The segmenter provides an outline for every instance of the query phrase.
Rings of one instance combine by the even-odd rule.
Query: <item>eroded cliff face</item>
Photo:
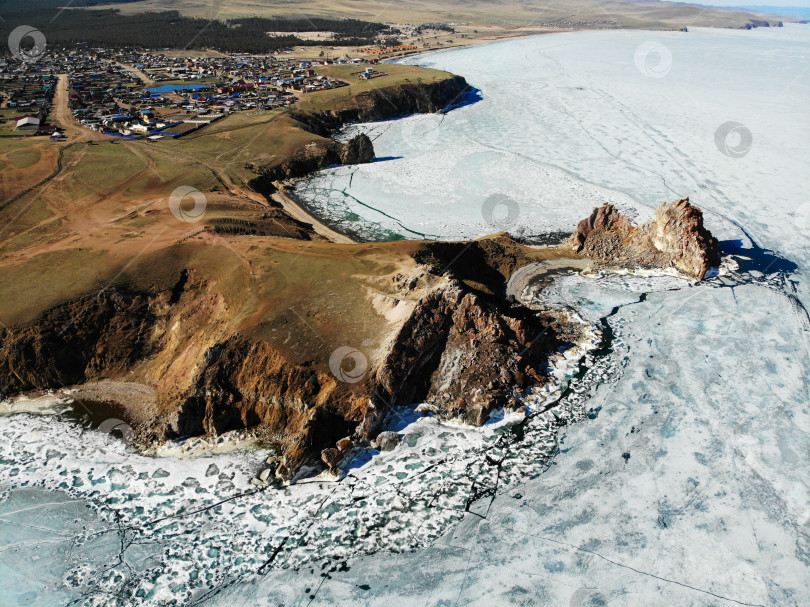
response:
[[[80,383],[100,377],[119,374],[150,353],[152,332],[156,319],[152,299],[142,294],[119,289],[104,290],[96,295],[67,302],[43,312],[34,322],[21,326],[0,329],[0,393],[8,394],[36,389],[58,387]]]
[[[546,357],[569,339],[576,339],[566,314],[539,313],[513,301],[473,292],[454,280],[449,286],[432,292],[421,300],[403,328],[376,376],[379,388],[375,395],[380,400],[394,406],[420,401],[443,419],[456,419],[476,426],[484,423],[494,408],[517,406],[515,398],[529,386],[546,383]]]
[[[258,175],[250,184],[257,191],[268,192],[273,191],[275,182],[302,177],[320,169],[339,164],[345,165],[371,162],[374,158],[373,143],[364,133],[343,144],[332,140],[335,130],[346,124],[386,120],[416,113],[436,113],[462,102],[470,87],[463,77],[453,76],[437,82],[423,83],[418,82],[401,84],[363,92],[349,99],[338,109],[326,111],[298,111],[291,113],[291,124],[323,139],[302,147],[280,163],[250,163],[246,166]]]
[[[571,238],[572,247],[576,253],[599,261],[621,265],[635,265],[648,268],[674,268],[684,274],[699,280],[704,277],[709,268],[717,266],[720,261],[719,243],[704,226],[702,210],[692,205],[687,198],[659,206],[653,219],[638,227],[632,225],[631,221],[609,204],[594,209],[591,215],[579,223]]]
[[[119,287],[56,306],[27,324],[3,330],[0,354],[0,376],[6,393],[35,389],[56,389],[78,383],[106,379],[133,381],[151,386],[157,394],[156,416],[135,427],[138,446],[147,451],[169,439],[201,435],[215,436],[233,430],[248,430],[276,445],[282,455],[278,475],[290,479],[301,467],[320,461],[333,468],[354,444],[367,444],[376,437],[392,407],[423,401],[438,416],[474,424],[484,423],[494,408],[516,406],[515,396],[530,386],[546,382],[546,357],[577,335],[564,313],[537,312],[502,296],[505,277],[495,261],[520,265],[522,248],[505,236],[471,244],[426,243],[414,248],[410,277],[397,274],[389,278],[390,302],[410,301],[400,319],[379,321],[391,331],[382,356],[373,359],[358,382],[338,377],[321,350],[292,354],[284,349],[287,336],[263,337],[261,333],[239,330],[246,327],[239,311],[216,286],[189,267],[170,289],[136,292]],[[448,269],[442,260],[452,254],[459,263]]]
[[[321,169],[336,165],[369,163],[374,160],[374,151],[373,144],[368,136],[364,134],[359,134],[346,143],[339,143],[331,140],[313,142],[308,144],[296,151],[279,164],[269,165],[250,163],[246,166],[260,176],[250,182],[253,188],[262,191],[273,191],[273,182],[302,177]]]
[[[0,391],[6,395],[33,390],[59,389],[97,380],[118,380],[150,385],[157,393],[156,416],[135,426],[137,446],[147,451],[169,439],[202,435],[216,436],[232,430],[255,429],[264,438],[277,444],[288,460],[291,473],[301,464],[319,458],[320,451],[353,431],[363,417],[368,400],[365,384],[340,383],[323,362],[296,362],[268,341],[244,336],[237,331],[236,312],[213,284],[197,278],[195,270],[186,270],[172,289],[136,292],[118,286],[55,306],[25,324],[0,330]]]
[[[460,76],[454,76],[435,82],[411,82],[363,92],[353,97],[340,109],[318,112],[295,112],[292,117],[309,131],[327,138],[338,128],[346,124],[387,120],[416,113],[434,113],[447,110],[451,107],[462,103],[466,94],[471,90],[465,79]]]

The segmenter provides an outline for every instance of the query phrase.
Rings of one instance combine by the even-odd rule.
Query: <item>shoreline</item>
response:
[[[535,25],[531,22],[524,25],[485,34],[481,33],[468,38],[463,38],[441,46],[402,51],[384,57],[355,52],[355,48],[351,46],[332,47],[338,54],[342,52],[352,57],[367,60],[378,59],[380,64],[393,63],[413,57],[437,52],[457,50],[502,42],[551,34],[590,32],[640,31],[656,33],[679,32],[686,28],[722,30],[737,30],[744,31],[749,29],[743,25],[733,25],[728,23],[724,25],[696,25],[692,22],[687,22],[669,25],[662,22],[657,24],[653,23],[646,27],[638,25],[617,25],[610,27],[557,27],[549,25]],[[757,24],[753,29],[760,27],[767,29],[779,27],[778,23],[789,24],[801,24],[806,21],[799,17],[746,9],[746,7],[710,7],[714,10],[729,12],[744,13],[757,20],[768,25]],[[315,50],[323,46],[302,46],[298,45],[287,55],[293,58],[305,60],[318,60]]]
[[[530,31],[513,31],[489,38],[475,38],[462,43],[457,43],[440,47],[435,47],[406,51],[386,57],[378,58],[380,64],[388,64],[397,63],[411,58],[443,52],[458,50],[541,36],[557,34],[573,34],[585,32],[613,32],[688,33],[677,27],[596,27],[543,29]],[[697,25],[686,24],[684,27],[695,29],[741,31],[748,31],[745,27]],[[288,56],[297,59],[314,61],[314,54],[305,51],[309,49],[320,47],[298,47]],[[804,22],[798,18],[777,18],[773,15],[767,14],[768,19],[763,20],[776,23],[780,21],[786,25],[800,25]],[[765,29],[776,29],[780,26],[775,25],[757,26]],[[373,57],[358,57],[367,60]]]
[[[374,327],[374,332],[360,333],[355,326],[349,326],[345,320],[331,324],[332,317],[327,317],[332,308],[328,308],[323,302],[334,300],[337,281],[333,284],[332,279],[335,275],[354,277],[357,273],[357,268],[364,269],[361,265],[362,260],[353,265],[347,263],[342,259],[333,262],[322,274],[327,276],[328,280],[322,282],[327,285],[318,292],[307,283],[306,288],[306,294],[310,296],[310,289],[323,299],[316,297],[304,297],[312,302],[309,310],[298,311],[290,309],[297,319],[302,321],[299,327],[294,319],[282,318],[278,324],[282,322],[287,326],[283,328],[292,327],[286,336],[282,332],[272,333],[266,329],[268,321],[260,318],[261,309],[254,315],[258,320],[256,326],[249,326],[242,318],[238,319],[240,325],[236,325],[236,317],[233,312],[213,301],[208,309],[202,306],[204,312],[209,314],[211,318],[224,320],[228,322],[233,322],[235,327],[241,333],[237,333],[228,326],[228,331],[233,331],[225,341],[220,333],[210,335],[210,342],[204,341],[199,332],[199,323],[189,324],[188,328],[184,328],[179,322],[183,317],[188,315],[189,310],[198,308],[201,300],[198,294],[205,285],[203,281],[206,277],[202,275],[194,276],[189,280],[188,262],[183,258],[183,272],[177,280],[168,273],[163,282],[160,283],[161,289],[160,293],[167,292],[171,289],[171,299],[179,306],[172,309],[171,316],[166,315],[165,328],[172,327],[169,331],[174,332],[176,327],[181,327],[182,337],[168,338],[158,343],[157,339],[163,339],[163,335],[152,331],[151,335],[157,335],[154,339],[154,349],[148,350],[149,353],[156,352],[161,348],[167,352],[165,358],[175,359],[180,346],[185,346],[181,339],[186,341],[195,347],[200,345],[199,354],[193,355],[205,365],[198,375],[194,376],[185,395],[178,395],[186,399],[178,400],[175,395],[167,390],[163,393],[171,395],[172,400],[170,406],[177,406],[176,403],[181,403],[181,408],[177,410],[178,420],[175,424],[169,416],[165,416],[169,421],[158,423],[148,430],[158,436],[172,437],[177,436],[195,436],[205,434],[219,434],[228,429],[239,425],[241,419],[241,425],[248,425],[248,418],[251,426],[259,423],[276,424],[276,420],[270,418],[265,405],[266,401],[264,394],[267,390],[267,385],[264,381],[265,369],[272,364],[278,364],[279,373],[297,378],[303,378],[309,381],[309,377],[314,377],[313,382],[317,381],[319,386],[327,386],[321,391],[325,393],[322,402],[339,402],[339,406],[345,407],[353,417],[343,413],[337,414],[342,419],[342,423],[348,425],[359,417],[358,413],[363,413],[363,420],[368,413],[347,407],[355,407],[357,402],[363,403],[359,407],[365,406],[361,389],[352,390],[351,386],[345,387],[335,383],[327,373],[326,357],[321,355],[319,367],[311,366],[304,367],[294,356],[300,356],[297,352],[290,353],[288,343],[292,335],[297,341],[292,344],[300,344],[308,350],[312,347],[312,332],[321,337],[318,328],[327,336],[320,339],[322,343],[332,345],[327,339],[333,340],[336,344],[349,342],[354,343],[359,341],[358,335],[364,337],[369,345],[365,347],[371,351],[378,347],[382,348],[385,344],[377,345],[380,333],[378,329]],[[519,249],[511,240],[507,243],[499,242],[486,242],[478,245],[458,268],[454,277],[459,281],[459,285],[464,284],[466,288],[497,297],[501,297],[502,281],[499,275],[503,278],[512,278],[508,273],[514,271],[515,264],[522,263],[526,257],[526,253]],[[283,208],[285,213],[294,219],[307,222],[308,227],[312,230],[305,239],[312,239],[312,232],[319,234],[316,241],[323,237],[334,243],[351,243],[355,241],[351,238],[330,227],[307,211],[305,203],[299,203],[295,198],[292,192],[285,187],[284,182],[279,179],[280,175],[309,174],[313,166],[326,165],[334,159],[326,153],[335,151],[326,144],[321,144],[321,149],[315,149],[312,156],[296,156],[280,169],[274,172],[267,171],[265,180],[258,185],[266,186],[262,189],[270,190],[271,184],[276,189],[268,196]],[[466,248],[461,248],[466,244],[462,242],[454,246],[441,243],[436,243],[432,248],[425,245],[414,252],[411,248],[412,244],[400,249],[391,247],[393,254],[405,259],[405,254],[411,258],[407,263],[425,264],[431,267],[430,273],[435,277],[439,276],[444,277],[446,268],[455,263]],[[413,325],[422,330],[425,335],[430,335],[432,330],[440,330],[445,331],[446,324],[442,324],[449,318],[454,318],[456,314],[466,313],[471,310],[476,314],[483,315],[491,310],[479,311],[484,307],[479,306],[476,300],[471,299],[467,300],[459,299],[468,294],[465,290],[454,291],[445,299],[441,299],[437,295],[435,305],[443,307],[443,317],[429,316],[429,309],[421,316],[413,316]],[[400,102],[397,107],[402,111],[413,113],[418,112],[428,113],[434,111],[441,106],[441,98],[446,99],[452,91],[450,86],[442,86],[441,83],[446,83],[446,79],[439,81],[440,85],[431,85],[404,87],[399,91],[401,95]],[[348,105],[337,112],[330,114],[318,114],[313,110],[309,122],[306,115],[302,116],[301,123],[301,128],[310,127],[312,134],[322,133],[321,137],[325,139],[334,127],[343,121],[361,120],[362,118],[370,116],[375,117],[385,115],[385,112],[375,111],[376,106],[372,104],[368,106],[356,106]],[[145,299],[139,294],[131,295],[127,293],[121,294],[116,293],[110,296],[109,300],[105,299],[104,302],[109,302],[116,306],[115,313],[120,315],[127,322],[121,326],[128,327],[135,323],[139,326],[148,327],[150,323],[155,324],[153,319],[149,316],[149,312],[154,306],[150,307],[155,298]],[[419,283],[418,276],[412,287],[410,278],[388,275],[388,266],[384,266],[380,268],[380,275],[369,276],[378,281],[374,284],[384,285],[388,287],[378,289],[380,295],[379,300],[386,302],[393,301],[392,297],[416,300],[418,295],[424,300],[419,290],[412,294],[415,288]],[[392,350],[387,355],[383,349],[385,356],[391,355],[391,363],[388,364],[387,359],[383,359],[383,363],[389,366],[381,367],[386,374],[382,376],[379,383],[387,389],[391,385],[392,403],[394,395],[398,399],[402,393],[402,399],[411,398],[405,393],[396,392],[397,386],[406,384],[399,380],[410,372],[408,365],[402,365],[399,361],[408,361],[404,357],[396,358],[397,354]],[[299,301],[301,292],[300,284],[296,284],[291,280],[291,285],[284,284],[282,289],[275,278],[259,284],[257,291],[260,295],[256,298],[260,301],[264,293],[276,294],[283,291],[288,286],[287,293],[284,297],[294,297],[296,307],[301,305]],[[304,449],[294,451],[290,447],[290,454],[296,458],[292,462],[291,467],[297,465],[307,457],[313,455],[316,459],[320,448],[326,446],[321,452],[334,448],[332,444],[338,444],[331,439],[335,438],[342,440],[339,436],[333,437],[328,436],[316,443],[313,441],[312,453]],[[308,384],[301,380],[297,384],[278,382],[285,387],[278,398],[285,398],[293,402],[301,397],[295,392],[302,384],[305,388]],[[215,425],[207,420],[214,418],[210,411],[216,411],[215,407],[223,406],[220,401],[224,401],[232,408],[228,410],[229,417]],[[230,286],[223,280],[219,288],[223,291],[222,295],[223,301],[228,302],[228,295],[235,301],[241,301],[236,297],[241,297],[246,283],[237,286],[232,293],[226,289]],[[418,361],[424,350],[417,341],[414,346],[408,335],[403,333],[405,341],[405,347],[412,348],[412,352],[408,349],[408,356]],[[234,395],[230,401],[227,398],[229,393],[219,388],[222,384],[220,378],[228,378],[228,381],[242,381],[238,391],[233,391]],[[108,353],[106,349],[108,343],[113,341],[105,338],[94,343],[89,343],[87,347],[94,347],[98,348],[103,357],[118,356],[117,352]],[[20,352],[29,340],[37,337],[39,333],[25,334],[21,332],[16,337],[15,346]],[[509,307],[512,302],[508,302],[497,308],[493,314],[514,319],[523,320],[514,315],[509,315],[513,310]],[[361,315],[367,303],[364,299],[354,306],[358,310],[355,317],[349,318],[350,321],[357,321],[361,320],[365,323],[367,315]],[[503,348],[501,343],[491,342],[495,344],[489,350],[490,360],[494,360],[498,364],[497,358],[501,356]],[[50,331],[58,325],[57,318],[43,320],[43,331]],[[162,364],[162,358],[155,354],[149,360],[149,364],[153,365],[159,373],[164,371],[156,365]],[[459,400],[458,405],[451,403],[453,409],[462,409],[466,415],[468,410],[466,398]],[[297,419],[289,424],[289,432],[296,433],[302,431]],[[269,310],[274,305],[273,311],[275,308],[284,309],[278,305],[279,299],[268,299],[266,304]],[[337,317],[349,307],[344,304],[333,306]],[[346,297],[355,297],[355,293],[363,293],[361,289],[351,289],[345,289]],[[453,79],[458,81],[455,87],[457,89],[466,82],[463,77],[458,76]],[[425,279],[422,284],[422,288],[427,288],[435,278],[430,277]],[[523,372],[518,367],[518,374],[514,376],[520,379],[521,385],[525,383]],[[277,253],[276,257],[279,264],[289,261],[282,255]],[[340,380],[340,372],[336,373],[330,365],[327,371]],[[97,313],[100,319],[104,318],[101,314],[106,312],[99,303]],[[212,351],[210,344],[215,344],[217,356],[213,357],[208,353]],[[262,263],[269,257],[262,251],[255,254],[261,257]],[[426,361],[422,365],[432,365],[438,360],[434,357]],[[322,243],[316,242],[303,246],[302,251]],[[245,336],[245,326],[249,329],[255,329],[255,333]],[[341,435],[348,435],[350,428],[344,431],[342,426],[338,428]],[[361,158],[358,153],[344,157],[357,160]],[[461,342],[453,342],[450,347],[461,349]],[[371,435],[373,429],[370,425],[368,431],[363,430],[364,435]],[[244,306],[248,313],[254,312],[254,308],[248,308],[249,302]],[[361,159],[367,159],[372,155],[364,152]],[[360,287],[365,288],[369,283],[358,282]],[[455,356],[454,350],[444,350],[449,352],[448,356]],[[337,255],[341,257],[347,249],[343,248]],[[135,308],[129,304],[138,297]],[[336,401],[333,397],[333,392],[337,392],[337,398],[342,399]],[[288,263],[286,268],[299,257],[296,256]],[[522,365],[524,361],[520,359],[522,352],[516,364]],[[112,369],[111,374],[120,373],[119,369]],[[425,309],[429,308],[432,302],[428,301],[425,305]],[[186,372],[189,376],[197,371],[195,367],[191,372]],[[354,398],[355,392],[360,393],[361,398]],[[471,415],[478,415],[477,409],[473,409]],[[411,333],[410,335],[417,335],[417,339],[421,339],[421,334]],[[525,333],[516,333],[520,340]],[[508,376],[501,381],[508,383],[510,378]],[[337,385],[340,390],[332,389],[331,385]],[[439,326],[435,327],[430,323],[440,322]],[[526,318],[535,321],[531,315],[526,315]],[[313,319],[314,329],[310,324],[309,319]],[[246,399],[242,397],[246,394],[253,395]],[[483,259],[475,257],[474,253],[478,253]],[[372,98],[372,102],[379,102],[379,99]],[[443,385],[435,389],[440,390],[444,389]],[[219,279],[212,270],[211,275]],[[169,376],[170,380],[175,381],[174,376]],[[503,390],[498,390],[498,394],[504,394]],[[284,426],[284,432],[288,431],[288,426]],[[225,395],[225,399],[220,398],[221,393]],[[315,425],[310,426],[303,426],[304,430]],[[315,152],[323,152],[319,157]],[[153,376],[145,376],[151,381]],[[144,366],[137,370],[143,369],[150,370]],[[361,279],[365,280],[365,275],[361,275]],[[462,351],[462,355],[467,356],[467,353]],[[510,356],[515,349],[509,351]],[[479,376],[471,376],[477,380]],[[444,395],[444,391],[436,393]],[[451,392],[450,398],[455,398]],[[338,156],[342,160],[344,155]],[[376,305],[374,299],[371,304]],[[360,321],[356,326],[360,328]],[[310,365],[308,359],[305,364]],[[167,384],[163,384],[164,391]],[[283,276],[283,271],[278,273]],[[292,274],[287,275],[292,279]],[[333,400],[327,401],[326,397]],[[120,326],[114,323],[114,327]],[[259,422],[253,422],[256,418]],[[227,271],[231,272],[230,266]],[[469,242],[468,247],[473,244]],[[480,411],[484,410],[482,405]],[[410,322],[410,318],[405,320]],[[256,356],[257,352],[261,356]],[[368,247],[359,247],[363,249]],[[245,367],[249,364],[249,368]],[[489,401],[485,405],[489,405]]]
[[[287,214],[294,219],[311,225],[315,233],[325,238],[329,241],[338,244],[356,244],[359,242],[346,235],[341,233],[329,227],[316,217],[312,215],[288,194],[284,186],[280,186],[269,197],[281,206]]]
[[[675,29],[647,30],[640,28],[617,28],[611,29],[583,28],[581,29],[562,29],[515,34],[509,34],[497,39],[487,40],[477,40],[444,48],[432,48],[406,52],[398,56],[379,60],[381,64],[402,64],[409,65],[405,61],[445,52],[458,51],[465,49],[508,42],[553,34],[573,34],[581,32],[616,31],[646,31],[679,32]],[[326,219],[315,216],[300,202],[293,197],[283,185],[276,183],[276,190],[268,196],[280,205],[294,219],[311,224],[315,232],[334,243],[341,244],[357,244],[369,241],[355,239],[325,224]],[[331,136],[333,141],[340,131],[357,123],[344,123],[339,126]],[[396,121],[409,116],[428,114],[415,112],[411,114],[374,122]],[[294,181],[312,179],[321,169],[316,169]],[[424,238],[408,238],[405,240],[429,240]],[[457,106],[452,106],[447,111],[453,111]],[[413,63],[418,67],[427,67],[417,63]],[[466,79],[464,75],[457,75]]]
[[[567,34],[605,32],[638,32],[677,33],[682,34],[689,33],[675,28],[657,29],[619,27],[621,28],[588,28],[541,31],[528,33],[508,34],[498,39],[486,40],[477,40],[444,48],[432,48],[406,52],[401,55],[380,60],[380,64],[405,65],[413,65],[419,67],[429,67],[417,62],[413,63],[404,63],[412,60],[416,60],[436,54],[483,46],[503,43],[555,34]],[[280,189],[270,197],[275,198],[277,192],[279,202],[294,218],[314,225],[316,232],[336,243],[351,243],[374,242],[355,238],[327,225],[327,219],[316,216],[304,204]],[[693,30],[721,30],[747,32],[745,28],[700,26],[695,26]],[[411,116],[428,114],[417,112],[410,114],[372,122],[379,123],[399,120]],[[339,126],[332,136],[333,141],[337,132],[358,123],[346,123]],[[313,178],[321,169],[317,169],[298,179],[307,180]],[[409,240],[429,240],[425,238],[405,238]],[[791,25],[800,25],[799,22],[785,22]],[[775,27],[757,28],[760,29],[781,29]],[[452,111],[456,107],[452,107],[447,111]],[[466,78],[463,74],[457,74],[461,77]],[[452,238],[448,241],[458,240]]]

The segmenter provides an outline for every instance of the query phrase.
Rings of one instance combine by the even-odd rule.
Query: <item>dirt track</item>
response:
[[[63,130],[66,139],[70,142],[95,141],[108,141],[109,137],[84,126],[76,120],[69,108],[68,87],[69,79],[67,74],[61,74],[58,80],[53,107],[53,120],[58,123]],[[283,193],[279,191],[273,197],[291,217],[300,221],[311,224],[317,233],[333,242],[346,244],[355,243],[352,239],[333,230],[307,213],[304,209]],[[232,195],[251,199],[266,207],[267,201],[259,194],[249,190],[234,183],[227,172],[212,164],[202,162],[205,166],[215,174]],[[149,162],[138,150],[138,144],[128,143],[128,147],[137,155]],[[155,148],[150,148],[150,152],[154,152]],[[143,74],[137,76],[145,78]]]
[[[149,78],[147,74],[140,70],[132,66],[127,65],[119,62],[115,62],[117,66],[129,72],[134,75],[138,78],[142,80],[145,86],[151,86],[155,84],[155,81]]]
[[[98,132],[85,127],[75,118],[69,108],[68,87],[69,79],[67,74],[59,74],[57,86],[54,97],[52,119],[60,125],[66,138],[72,142],[79,141],[98,141],[105,140],[105,136]]]

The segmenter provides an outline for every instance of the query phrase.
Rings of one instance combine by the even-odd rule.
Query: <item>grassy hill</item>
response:
[[[573,23],[620,27],[661,28],[692,26],[725,27],[742,27],[756,16],[748,13],[683,3],[648,1],[632,2],[585,0],[564,0],[552,3],[529,0],[449,0],[439,3],[426,0],[410,0],[381,3],[371,0],[300,0],[293,2],[282,0],[236,0],[224,3],[217,0],[140,0],[109,5],[127,13],[149,10],[176,10],[187,16],[211,19],[224,19],[251,16],[283,16],[292,18],[313,17],[344,17],[372,21],[414,23],[443,22],[465,23],[501,29],[539,27],[547,23]]]
[[[303,129],[283,110],[239,112],[182,139],[152,143],[146,140],[120,140],[78,130],[78,125],[64,125],[68,140],[56,143],[42,137],[5,137],[0,142],[0,326],[26,321],[53,304],[128,277],[145,257],[154,261],[146,266],[153,274],[158,267],[175,276],[190,261],[184,258],[177,265],[172,254],[181,239],[187,248],[194,243],[206,242],[192,257],[218,249],[221,258],[254,259],[256,242],[277,242],[277,238],[304,238],[303,229],[249,187],[250,180],[258,176],[246,166],[251,162],[270,165],[278,163],[309,145],[324,145],[331,141]],[[433,82],[453,76],[445,72],[405,65],[386,66],[387,75],[367,82],[351,77],[357,66],[331,66],[322,69],[351,83],[349,87],[306,94],[295,110],[307,112],[341,108],[366,91],[418,81]],[[247,222],[261,225],[265,236],[235,237],[208,232],[183,240],[198,224],[185,222],[173,216],[166,202],[178,186],[190,186],[206,195],[207,205],[203,226],[241,225]],[[199,262],[203,277],[214,264]],[[211,275],[218,281],[222,274],[218,269]]]

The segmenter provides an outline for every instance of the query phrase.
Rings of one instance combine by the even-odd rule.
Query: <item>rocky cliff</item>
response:
[[[268,163],[252,162],[246,166],[258,175],[250,184],[257,191],[270,192],[274,189],[273,182],[303,177],[317,170],[338,164],[358,164],[372,161],[374,157],[373,143],[362,133],[343,145],[332,140],[336,130],[347,124],[386,120],[416,113],[433,113],[446,110],[462,102],[471,89],[463,77],[454,76],[434,82],[411,82],[362,92],[343,102],[339,108],[321,111],[293,111],[290,116],[293,128],[299,128],[320,138],[299,149],[280,162],[272,161]]]
[[[195,270],[185,270],[171,287],[140,292],[113,286],[100,293],[66,302],[44,312],[28,323],[1,330],[0,386],[7,394],[34,389],[52,389],[102,379],[133,381],[151,385],[157,394],[156,417],[136,427],[137,443],[145,450],[166,440],[199,435],[215,436],[233,430],[248,430],[277,445],[282,457],[278,475],[289,479],[302,466],[321,461],[334,468],[352,444],[367,444],[376,437],[387,414],[396,406],[423,401],[438,416],[481,425],[494,408],[514,406],[517,393],[546,380],[546,357],[577,337],[565,314],[532,310],[502,295],[508,269],[527,260],[528,251],[505,236],[474,243],[412,243],[409,276],[393,274],[386,289],[393,304],[409,302],[400,321],[383,325],[392,329],[382,355],[373,359],[358,382],[339,377],[317,340],[310,351],[288,351],[289,330],[274,338],[233,320],[238,314],[213,282],[199,278]],[[458,262],[447,267],[445,258],[452,255]],[[290,292],[292,306],[298,294]]]
[[[0,395],[42,388],[55,388],[84,382],[90,379],[120,374],[150,353],[151,335],[156,319],[152,306],[154,301],[146,295],[122,289],[110,289],[98,294],[63,303],[42,313],[34,322],[17,327],[0,329]]]
[[[339,143],[332,140],[316,141],[309,143],[295,151],[280,163],[269,165],[258,164],[253,162],[247,164],[247,168],[260,175],[250,183],[252,187],[260,191],[272,191],[274,182],[294,178],[303,177],[315,171],[335,165],[367,163],[373,161],[375,155],[372,141],[366,134],[360,134],[345,143]]]
[[[453,76],[434,82],[412,82],[365,91],[353,97],[340,108],[326,111],[295,112],[292,116],[309,131],[327,138],[343,125],[361,122],[382,121],[417,113],[434,113],[447,110],[463,102],[472,89],[462,76]]]
[[[684,274],[699,280],[703,278],[710,267],[717,266],[720,261],[719,243],[704,226],[702,210],[692,205],[687,198],[667,204],[662,204],[656,211],[654,218],[640,226],[633,226],[630,220],[609,204],[594,209],[591,215],[580,222],[571,237],[572,248],[580,255],[611,264],[632,265],[647,268],[673,268]]]
[[[515,398],[529,386],[541,384],[548,380],[545,373],[547,356],[568,339],[575,339],[565,314],[538,313],[515,302],[474,292],[460,283],[454,282],[450,286],[433,292],[422,299],[400,332],[388,355],[376,374],[376,400],[391,406],[420,402],[444,419],[455,419],[475,425],[484,423],[494,408],[516,406]]]

